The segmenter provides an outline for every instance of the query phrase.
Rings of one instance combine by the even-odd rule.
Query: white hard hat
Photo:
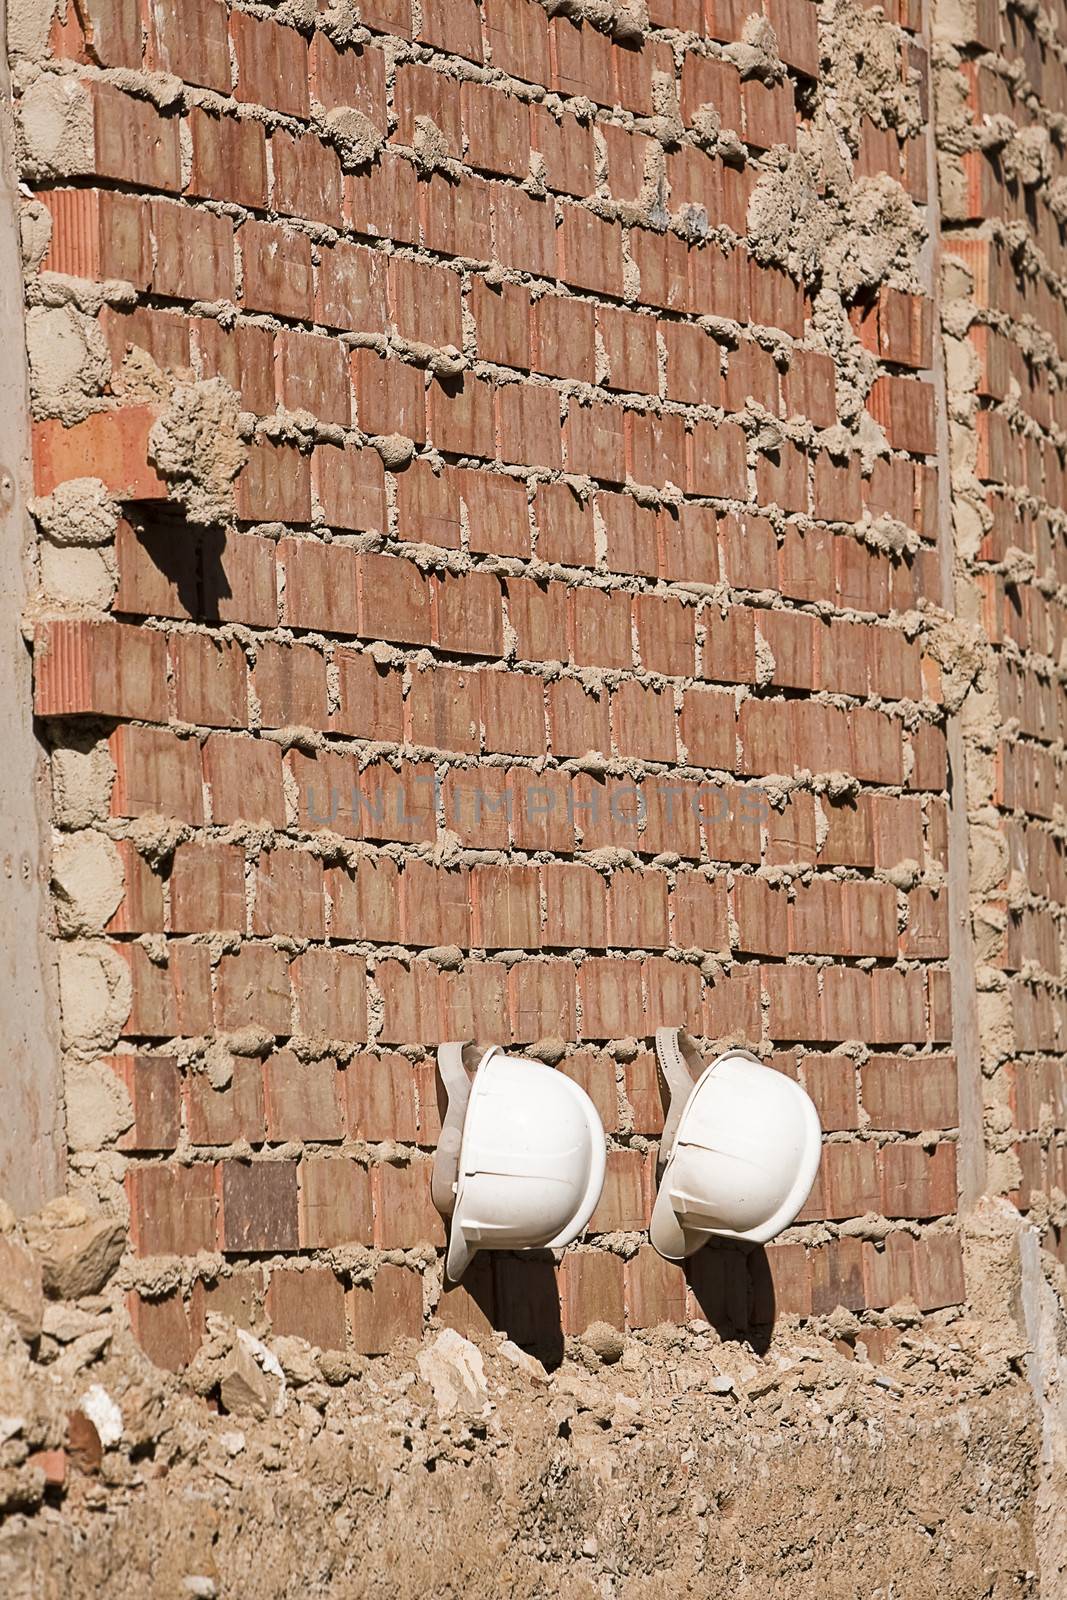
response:
[[[663,1257],[676,1261],[695,1253],[712,1235],[764,1244],[792,1222],[806,1201],[817,1173],[821,1152],[821,1129],[814,1103],[797,1083],[742,1049],[731,1049],[703,1069],[684,1101],[657,1194],[650,1227],[650,1241]],[[679,1030],[663,1029],[657,1035],[657,1051],[667,1077],[665,1054],[673,1045],[677,1069]],[[683,1051],[692,1060],[692,1042],[684,1038]]]
[[[481,1059],[471,1088],[463,1125],[455,1198],[446,1263],[447,1278],[458,1282],[477,1249],[562,1248],[583,1231],[600,1197],[605,1175],[606,1143],[602,1122],[588,1094],[563,1073],[533,1061],[506,1055],[494,1046]]]

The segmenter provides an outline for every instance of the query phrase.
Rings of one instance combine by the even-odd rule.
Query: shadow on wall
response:
[[[550,1370],[560,1364],[565,1349],[557,1270],[549,1253],[524,1256],[483,1252],[470,1264],[461,1285],[446,1290],[438,1307],[438,1316],[467,1333],[491,1327],[537,1357]],[[712,1242],[687,1261],[682,1269],[688,1292],[684,1318],[663,1317],[663,1322],[704,1319],[724,1341],[743,1341],[761,1355],[770,1345],[775,1317],[774,1287],[765,1250]],[[576,1256],[575,1261],[596,1260],[596,1253]]]
[[[220,602],[232,598],[232,589],[225,570],[226,536],[222,529],[193,527],[179,512],[146,504],[130,507],[136,523],[128,533],[132,547],[138,547],[173,588],[184,612],[193,619],[211,622],[222,620]],[[136,548],[131,548],[128,554],[132,567],[137,565]]]

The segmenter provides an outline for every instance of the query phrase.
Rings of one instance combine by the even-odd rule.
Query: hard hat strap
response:
[[[431,1195],[434,1206],[443,1217],[451,1217],[455,1205],[464,1122],[472,1084],[467,1070],[476,1065],[482,1053],[477,1045],[454,1041],[440,1044],[437,1054],[438,1072],[447,1100],[440,1136],[435,1154],[431,1183]]]
[[[660,1171],[664,1167],[673,1149],[682,1115],[693,1089],[696,1078],[703,1068],[695,1043],[688,1033],[678,1028],[658,1028],[655,1035],[655,1047],[659,1072],[669,1097],[660,1145],[659,1164]]]

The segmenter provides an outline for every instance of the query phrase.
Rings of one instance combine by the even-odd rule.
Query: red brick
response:
[[[95,176],[126,182],[139,188],[153,188],[176,191],[181,188],[181,160],[178,118],[162,116],[150,102],[127,95],[109,83],[96,79],[84,84],[92,107],[94,146],[92,169]]]
[[[622,1258],[605,1251],[571,1250],[564,1258],[559,1270],[559,1284],[563,1330],[569,1334],[580,1334],[594,1322],[604,1322],[620,1330],[625,1324],[625,1317]]]
[[[431,595],[429,583],[412,562],[383,555],[367,553],[360,556],[359,567],[359,633],[365,637],[411,644],[427,644],[431,638]]]
[[[137,1163],[128,1168],[126,1187],[129,1200],[131,1240],[135,1253],[142,1256],[191,1254],[216,1248],[214,1170],[210,1164],[198,1163],[187,1166],[169,1166]]]
[[[472,944],[482,948],[520,949],[540,946],[540,909],[537,870],[532,867],[474,866],[469,874],[472,912]]]
[[[961,1239],[957,1234],[928,1232],[915,1242],[913,1268],[913,1298],[922,1311],[931,1311],[946,1306],[963,1304],[966,1298]]]
[[[246,1254],[260,1252],[294,1251],[298,1248],[297,1162],[281,1160],[264,1160],[249,1162],[226,1160],[219,1163],[217,1184],[221,1248],[226,1253]]]
[[[624,1273],[627,1323],[630,1328],[638,1329],[666,1323],[681,1323],[686,1317],[686,1283],[682,1268],[664,1259],[649,1245],[645,1244],[626,1262]]]
[[[309,1142],[339,1142],[344,1134],[339,1076],[334,1058],[328,1057],[301,1062],[290,1050],[274,1052],[264,1063],[264,1099],[268,1140],[279,1142],[294,1140]]]
[[[687,438],[688,460],[685,487],[689,493],[727,498],[747,498],[746,440],[740,426],[731,422],[720,423],[698,422]]]
[[[530,291],[523,285],[508,282],[492,285],[477,277],[472,284],[469,304],[477,327],[478,352],[482,359],[524,369],[530,365]]]
[[[861,1069],[862,1098],[870,1126],[911,1132],[957,1126],[958,1115],[955,1060],[950,1056],[872,1056]]]
[[[351,366],[360,428],[366,433],[374,435],[402,434],[421,443],[426,439],[426,394],[423,374],[420,370],[394,359],[385,359],[368,347],[352,351]]]
[[[607,564],[613,571],[655,577],[659,564],[658,537],[658,520],[654,508],[641,506],[633,497],[623,494],[602,494],[597,497],[596,505],[604,524]],[[647,430],[642,430],[645,450],[645,468],[652,467],[648,452],[651,443]]]
[[[611,1233],[616,1231],[643,1232],[647,1227],[651,1206],[648,1191],[648,1156],[644,1151],[628,1150],[609,1150],[603,1192],[588,1226],[593,1234]]]
[[[340,706],[332,715],[332,726],[336,731],[367,739],[399,741],[403,731],[403,718],[400,675],[386,667],[379,667],[372,657],[352,650],[338,650],[335,654],[340,693]]]
[[[313,629],[336,634],[350,634],[354,629],[360,557],[353,548],[339,543],[325,545],[314,539],[286,539],[279,542],[278,550],[285,574],[285,612],[287,621],[292,627]]]
[[[244,944],[239,951],[222,957],[217,970],[216,1002],[220,1027],[228,1032],[249,1027],[263,1028],[277,1035],[288,1035],[291,1030],[291,1005],[288,961],[283,953],[265,945]]]
[[[331,247],[320,247],[315,290],[315,319],[327,326],[345,331],[385,332],[386,322],[386,270],[387,258],[369,248],[340,240]],[[316,39],[321,40],[326,36],[319,34]]]
[[[345,199],[346,213],[356,231],[372,237],[386,237],[405,243],[415,243],[419,238],[419,200],[415,169],[409,161],[386,150],[374,165],[355,174],[347,174],[345,181]]]
[[[339,1279],[328,1268],[308,1266],[304,1270],[280,1268],[272,1269],[266,1305],[273,1334],[301,1337],[320,1349],[343,1349],[346,1341],[345,1292]]]
[[[820,1170],[822,1204],[806,1210],[805,1215],[820,1215],[832,1219],[841,1219],[881,1210],[877,1148],[868,1142],[829,1143],[824,1146]]]
[[[272,335],[267,329],[245,323],[226,328],[208,318],[201,318],[195,323],[203,377],[222,376],[238,395],[243,408],[260,416],[272,413],[276,405],[272,355]]]
[[[304,1155],[299,1167],[300,1244],[303,1249],[311,1249],[354,1244],[369,1245],[372,1241],[372,1207],[368,1170],[347,1157],[325,1157]]]
[[[449,53],[460,55],[479,63],[482,59],[480,24],[480,14],[474,0],[427,0],[422,7],[422,25],[419,38]]]
[[[618,223],[606,221],[579,207],[563,203],[563,223],[556,233],[558,274],[565,283],[596,293],[618,297],[623,293],[623,267],[621,230]]]
[[[259,646],[252,678],[253,688],[260,705],[260,719],[262,727],[284,727],[296,725],[318,729],[326,727],[327,711],[326,666],[322,653],[309,646],[280,644],[264,640]]]
[[[709,879],[701,874],[688,872],[678,875],[671,899],[674,922],[674,942],[680,949],[721,950],[727,942],[727,905],[724,879]]]
[[[863,1267],[863,1244],[859,1239],[839,1238],[812,1250],[809,1255],[811,1278],[811,1310],[814,1315],[824,1315],[840,1305],[850,1310],[862,1310],[864,1303]]]
[[[467,159],[470,165],[494,173],[504,174],[520,180],[526,177],[529,166],[530,141],[529,110],[525,102],[494,87],[464,81],[461,88],[462,119],[467,142]]]
[[[238,643],[208,634],[177,634],[170,637],[171,672],[174,676],[174,705],[180,722],[194,722],[209,728],[243,728],[248,722],[248,670],[245,665],[245,652]]]
[[[314,1038],[358,1042],[365,1041],[367,1034],[366,992],[366,963],[362,956],[329,949],[310,949],[293,962],[292,977],[297,1003],[301,1032]]]
[[[322,939],[325,935],[322,863],[307,851],[276,848],[260,855],[255,884],[255,901],[252,930],[255,935],[273,934]]]
[[[902,1143],[886,1145],[881,1152],[881,1209],[887,1217],[935,1217],[955,1212],[957,1204],[956,1171],[956,1150],[952,1143],[939,1143],[930,1155],[919,1145]]]
[[[386,1141],[415,1142],[417,1137],[417,1112],[415,1096],[415,1075],[412,1065],[404,1057],[388,1054],[377,1056],[362,1052],[352,1060],[343,1076],[348,1133],[351,1137],[372,1142]]]
[[[607,695],[588,691],[575,679],[561,678],[547,686],[547,704],[552,751],[555,756],[581,755],[590,750],[608,752],[610,739]]]
[[[852,1130],[858,1127],[857,1075],[854,1064],[849,1056],[819,1055],[806,1055],[802,1064],[804,1086],[815,1103],[824,1131]]]
[[[455,479],[467,512],[469,550],[500,555],[529,556],[531,546],[526,484],[520,480],[484,471],[455,468]],[[555,436],[558,444],[558,415],[555,422]]]
[[[486,32],[494,66],[508,74],[535,84],[548,84],[550,75],[549,42],[549,22],[545,15],[522,0],[487,0],[483,10]]]
[[[610,483],[622,483],[626,471],[625,458],[624,413],[617,407],[595,401],[585,406],[572,399],[569,405],[565,428],[568,471],[575,473],[586,474]]]
[[[237,239],[241,248],[243,267],[243,299],[246,308],[298,319],[310,319],[313,313],[314,289],[310,244],[306,236],[276,224],[246,221],[238,232]]]
[[[591,502],[582,500],[564,482],[539,484],[535,499],[535,515],[538,526],[538,555],[543,561],[578,566],[592,564],[595,554],[595,534]]]
[[[348,1293],[348,1313],[354,1349],[363,1354],[383,1354],[392,1352],[402,1340],[421,1338],[423,1323],[422,1277],[407,1268],[380,1264],[372,1282],[356,1284]]]
[[[154,244],[156,261],[152,285],[157,294],[191,300],[231,300],[235,299],[234,233],[232,223],[226,218],[163,201],[154,201],[150,211],[150,234]]]
[[[88,714],[162,721],[167,719],[166,670],[166,647],[164,635],[130,626],[70,619],[39,623],[34,636],[34,708],[37,716],[48,717]]]
[[[189,1364],[199,1340],[194,1338],[188,1315],[180,1292],[174,1292],[157,1299],[147,1299],[134,1289],[127,1293],[126,1302],[134,1337],[148,1359],[157,1367],[176,1372]],[[83,1413],[72,1413],[72,1419]],[[98,1436],[95,1447],[99,1449]]]
[[[191,194],[257,208],[265,207],[267,199],[266,147],[263,125],[255,120],[212,115],[198,107],[193,107],[188,123],[192,140],[192,165],[189,189]],[[127,173],[127,181],[136,181]]]
[[[524,961],[512,967],[508,975],[508,1001],[514,1041],[518,1043],[531,1042],[546,1038],[572,1040],[576,1037],[576,977],[574,965],[567,960]]]
[[[335,228],[341,227],[344,184],[339,158],[332,147],[311,134],[294,136],[283,130],[276,130],[272,136],[273,206],[276,211],[299,218],[309,218]]]
[[[568,113],[554,115],[548,108],[535,105],[531,107],[531,137],[534,148],[541,156],[548,188],[553,191],[582,197],[591,194],[595,186],[595,152],[591,125]]]
[[[163,932],[164,926],[162,881],[129,841],[119,841],[116,847],[121,860],[124,882],[123,899],[105,926],[106,931],[113,933],[136,932]]]
[[[308,51],[306,41],[293,29],[234,10],[231,16],[230,29],[237,61],[237,84],[234,93],[238,101],[254,103],[304,119],[309,113],[308,76]]]
[[[250,447],[248,462],[236,484],[236,507],[238,517],[246,521],[282,521],[288,523],[308,523],[311,518],[310,464],[308,457],[292,447],[265,442]]]
[[[773,1301],[771,1320],[778,1315],[810,1316],[812,1308],[812,1282],[808,1254],[803,1244],[780,1244],[767,1247],[765,1254]],[[761,1309],[758,1303],[753,1308],[757,1320],[763,1320],[757,1315]]]
[[[290,411],[306,410],[324,421],[348,426],[351,418],[348,367],[343,346],[339,342],[296,330],[284,330],[276,336],[275,357],[279,402]]]
[[[244,851],[240,846],[209,841],[184,842],[175,849],[170,877],[170,931],[174,933],[212,932],[229,930],[245,933],[247,919],[246,904]]]
[[[406,1248],[419,1244],[443,1245],[445,1241],[443,1225],[430,1197],[431,1162],[424,1160],[414,1160],[404,1165],[383,1162],[374,1166],[371,1173],[374,1198],[375,1239],[378,1249]]]
[[[384,133],[387,123],[385,99],[386,60],[384,51],[370,47],[355,47],[339,50],[322,31],[315,33],[309,52],[309,78],[311,95],[326,110],[351,107],[357,110]]]
[[[117,1140],[117,1148],[127,1151],[166,1151],[175,1149],[179,1139],[181,1126],[180,1077],[176,1061],[172,1058],[135,1055],[125,1053],[105,1058],[125,1086],[134,1115],[133,1125]]]
[[[882,376],[876,380],[868,400],[868,407],[872,415],[884,428],[891,447],[919,454],[933,454],[936,448],[934,400],[934,390],[931,384],[907,378]]]
[[[503,648],[503,621],[499,579],[489,573],[471,572],[460,575],[441,575],[434,584],[435,641],[441,649],[458,654],[501,655]]]
[[[152,812],[197,824],[204,820],[200,750],[195,740],[181,738],[167,730],[142,727],[119,727],[109,740],[109,749],[116,771],[111,800],[111,815],[130,817]]]
[[[215,90],[228,95],[231,85],[231,68],[227,27],[227,9],[222,0],[196,0],[192,15],[187,7],[179,11],[168,8],[148,8],[145,63],[150,69],[171,74],[185,82]]]
[[[185,1085],[186,1118],[190,1142],[194,1145],[229,1145],[241,1138],[258,1145],[265,1138],[265,1120],[261,1063],[258,1059],[234,1058],[231,1082],[222,1090],[215,1089],[205,1074],[200,1073],[188,1075]]]
[[[217,732],[209,735],[203,747],[204,777],[211,790],[212,817],[214,822],[226,824],[240,820],[267,822],[276,827],[284,827],[286,820],[280,747],[273,743],[235,734]]]
[[[460,288],[461,281],[458,273],[420,261],[394,256],[388,260],[388,302],[391,321],[398,334],[405,339],[432,346],[461,346],[463,341]]]
[[[155,408],[144,404],[96,413],[67,429],[54,419],[33,424],[32,437],[35,491],[40,495],[49,495],[58,484],[90,473],[101,480],[116,499],[158,501],[166,499],[166,485],[147,461],[148,435],[158,416]]]
[[[574,661],[580,666],[591,666],[629,668],[632,663],[632,647],[629,596],[622,592],[583,587],[570,590]]]
[[[428,249],[444,254],[462,256],[479,262],[488,262],[492,255],[491,185],[482,179],[472,175],[458,185],[446,174],[436,174],[419,184],[422,243]]]
[[[466,1269],[463,1284],[444,1284],[436,1308],[436,1316],[444,1327],[451,1328],[466,1338],[471,1339],[490,1335],[496,1323],[494,1278],[492,1256],[481,1254]]]
[[[579,979],[583,1015],[582,1032],[585,1039],[608,1040],[643,1034],[644,1026],[640,963],[612,957],[586,959],[580,968]]]
[[[542,680],[535,675],[503,672],[485,674],[482,679],[482,701],[486,751],[535,756],[544,754],[546,749],[544,690]]]
[[[133,283],[141,292],[149,288],[153,274],[149,222],[149,203],[139,197],[97,189],[59,189],[41,192],[40,197],[51,214],[52,227],[48,250],[42,262],[42,270],[98,281],[116,278]]]
[[[696,505],[683,505],[677,508],[663,508],[659,518],[660,574],[667,579],[713,585],[719,578],[719,566],[717,544],[717,516],[713,509]]]
[[[628,680],[620,684],[612,695],[612,715],[616,750],[624,757],[634,756],[645,760],[674,762],[677,754],[673,690],[648,687],[633,680]]]

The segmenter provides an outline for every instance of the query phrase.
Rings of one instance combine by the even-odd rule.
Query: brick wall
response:
[[[1063,834],[1065,491],[1067,309],[1064,302],[1063,254],[1067,163],[1055,113],[1067,93],[1066,12],[1054,3],[1029,16],[979,6],[962,48],[948,53],[941,69],[944,100],[955,108],[953,155],[945,157],[945,321],[955,447],[953,469],[960,561],[959,608],[976,626],[974,710],[968,736],[968,794],[975,844],[971,887],[979,981],[990,1185],[1033,1216],[1049,1248],[1067,1260],[1067,1040],[1064,1004],[1064,847]],[[996,139],[980,138],[990,119],[996,119]]]
[[[844,1307],[863,1318],[872,1350],[893,1340],[903,1302],[929,1312],[965,1299],[957,1213],[957,1077],[949,980],[947,776],[941,616],[934,302],[929,250],[927,56],[913,5],[878,16],[796,0],[766,0],[765,23],[709,0],[650,0],[648,26],[619,12],[613,34],[520,0],[384,0],[347,15],[187,1],[92,0],[17,48],[37,503],[36,712],[52,755],[59,951],[74,1187],[129,1215],[131,1310],[145,1346],[169,1365],[188,1358],[208,1311],[372,1353],[437,1317],[467,1330],[492,1321],[528,1343],[599,1320],[635,1327],[698,1316],[737,1328]],[[1043,579],[1063,519],[1029,497],[1063,498],[1053,401],[1027,421],[1003,400],[1026,364],[1004,318],[1061,314],[1049,279],[1015,280],[970,154],[964,191],[982,204],[947,227],[974,274],[977,432],[991,525],[977,551],[1012,729],[998,756],[998,828],[1037,881],[1014,887],[992,993],[1013,980],[1015,1044],[995,1057],[1026,1185],[1065,1156],[1039,1105],[1054,1082],[1060,917],[1042,896],[1056,880],[1057,608]],[[428,1190],[439,1117],[432,1047],[456,1036],[529,1048],[589,1089],[610,1137],[607,1184],[587,1237],[557,1264],[481,1257],[462,1288],[439,1297],[443,1232]],[[763,1253],[705,1249],[683,1275],[644,1243],[662,1118],[649,1035],[679,1021],[712,1045],[740,1039],[812,1093],[826,1129],[823,1168],[799,1224]],[[865,29],[903,85],[900,102],[847,96],[837,51]],[[219,445],[217,417],[242,469],[205,512],[196,497]],[[998,540],[1037,552],[1037,578],[1005,588]],[[163,447],[191,414],[193,441],[180,474]],[[988,89],[971,50],[958,63],[971,99]],[[820,242],[800,250],[806,182]],[[1007,507],[1025,481],[1027,517]]]

